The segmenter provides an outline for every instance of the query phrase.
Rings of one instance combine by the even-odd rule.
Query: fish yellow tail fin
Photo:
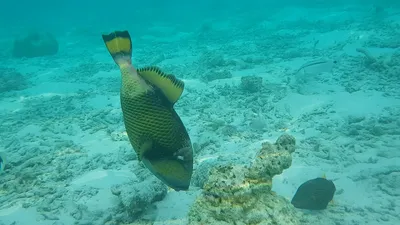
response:
[[[120,66],[127,65],[131,65],[132,47],[132,45],[130,35],[128,31],[114,31],[113,33],[107,34],[102,35],[103,40],[109,52],[116,63]]]

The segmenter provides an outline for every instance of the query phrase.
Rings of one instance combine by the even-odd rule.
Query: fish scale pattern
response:
[[[140,147],[147,141],[151,141],[154,147],[157,146],[157,154],[167,156],[174,154],[178,150],[186,146],[182,146],[183,144],[188,143],[189,137],[183,124],[173,108],[166,106],[166,99],[162,99],[156,92],[149,91],[135,96],[133,97],[129,95],[125,96],[123,90],[121,93],[121,104],[126,130],[131,144],[140,157],[144,154],[144,150]]]

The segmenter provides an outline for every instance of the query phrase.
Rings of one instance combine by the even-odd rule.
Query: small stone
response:
[[[121,190],[116,186],[112,186],[111,189],[111,193],[114,195],[119,196],[121,194]]]

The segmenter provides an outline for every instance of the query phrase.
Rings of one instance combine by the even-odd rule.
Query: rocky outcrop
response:
[[[196,225],[205,224],[234,224],[238,225],[263,224],[295,225],[300,224],[301,217],[290,203],[284,198],[277,195],[271,191],[273,176],[282,173],[283,170],[290,167],[292,159],[291,154],[295,149],[295,138],[289,135],[285,134],[277,139],[275,144],[267,143],[263,143],[262,147],[257,154],[256,158],[250,167],[246,167],[241,165],[230,165],[218,166],[210,170],[210,176],[204,186],[204,191],[198,198],[192,207],[189,216],[190,224]]]

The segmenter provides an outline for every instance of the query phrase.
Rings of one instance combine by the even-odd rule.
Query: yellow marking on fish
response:
[[[110,41],[106,42],[106,45],[111,54],[115,54],[120,52],[122,51],[126,51],[126,50],[131,48],[131,43],[129,39],[120,37],[116,37]]]
[[[138,69],[138,72],[140,76],[160,89],[168,99],[171,103],[175,103],[180,97],[183,91],[184,87],[184,83],[173,75],[167,74],[162,71],[158,67],[152,66],[151,67],[147,67]]]
[[[193,170],[193,151],[190,138],[185,127],[172,105],[179,99],[183,91],[184,83],[171,75],[167,75],[159,69],[155,67],[147,67],[136,70],[131,63],[132,49],[130,36],[127,31],[116,31],[102,37],[109,52],[121,71],[122,83],[120,97],[124,123],[128,138],[138,157],[153,174],[170,187],[176,190],[188,190]]]

